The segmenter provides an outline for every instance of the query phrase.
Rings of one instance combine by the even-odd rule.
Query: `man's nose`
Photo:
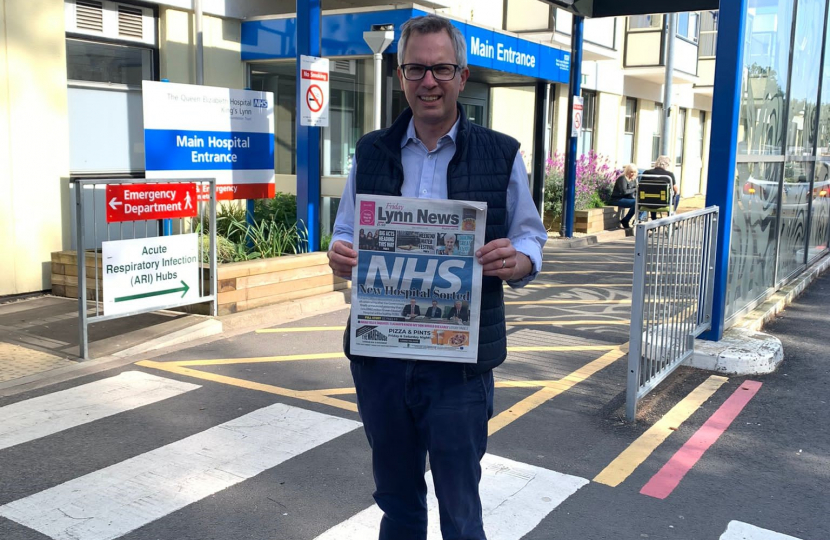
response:
[[[432,70],[427,70],[420,84],[432,87],[433,86],[437,86],[438,82],[434,77]]]

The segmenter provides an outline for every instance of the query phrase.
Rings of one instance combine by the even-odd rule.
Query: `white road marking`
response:
[[[582,487],[590,482],[585,479],[568,475],[492,455],[487,453],[482,460],[482,479],[480,485],[485,531],[489,540],[519,540],[533,529],[555,508]],[[327,531],[314,540],[364,540],[377,537],[380,521],[383,514],[378,506],[374,505]],[[426,475],[428,487],[428,540],[441,540],[438,505],[434,492],[431,471]]]
[[[173,443],[0,507],[0,515],[40,532],[56,540],[108,540],[117,538],[177,510],[270,469],[291,458],[359,427],[361,423],[282,404],[275,404]]]
[[[798,538],[764,529],[745,523],[737,521],[731,521],[728,525],[727,530],[720,536],[720,540],[799,540]]]
[[[173,397],[201,387],[194,384],[169,379],[138,371],[127,371],[113,377],[23,401],[0,408],[0,450],[30,441],[107,417]]]

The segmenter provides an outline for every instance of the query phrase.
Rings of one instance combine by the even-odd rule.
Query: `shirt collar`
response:
[[[414,125],[414,119],[410,119],[404,136],[401,142],[401,148],[405,147],[408,144],[410,140],[415,141],[420,141],[417,135]],[[439,139],[439,145],[446,142],[447,138],[455,144],[460,121],[461,119],[459,115],[456,121],[451,128],[448,133]]]

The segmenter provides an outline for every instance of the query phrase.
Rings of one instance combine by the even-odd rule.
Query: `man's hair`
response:
[[[431,14],[429,15],[413,18],[407,21],[402,25],[400,37],[398,43],[398,64],[404,64],[404,55],[409,38],[413,32],[420,34],[427,34],[438,33],[443,31],[447,32],[453,42],[456,58],[456,63],[462,68],[467,68],[466,42],[459,29],[452,24],[448,19],[435,15]]]
[[[662,155],[664,156],[659,156],[655,162],[654,167],[659,168],[666,170],[671,166],[671,158],[668,156]]]

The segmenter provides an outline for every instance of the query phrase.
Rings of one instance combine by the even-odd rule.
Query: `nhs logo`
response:
[[[253,99],[253,106],[259,108],[267,108],[268,106],[268,100],[266,99],[255,99],[257,98]]]

